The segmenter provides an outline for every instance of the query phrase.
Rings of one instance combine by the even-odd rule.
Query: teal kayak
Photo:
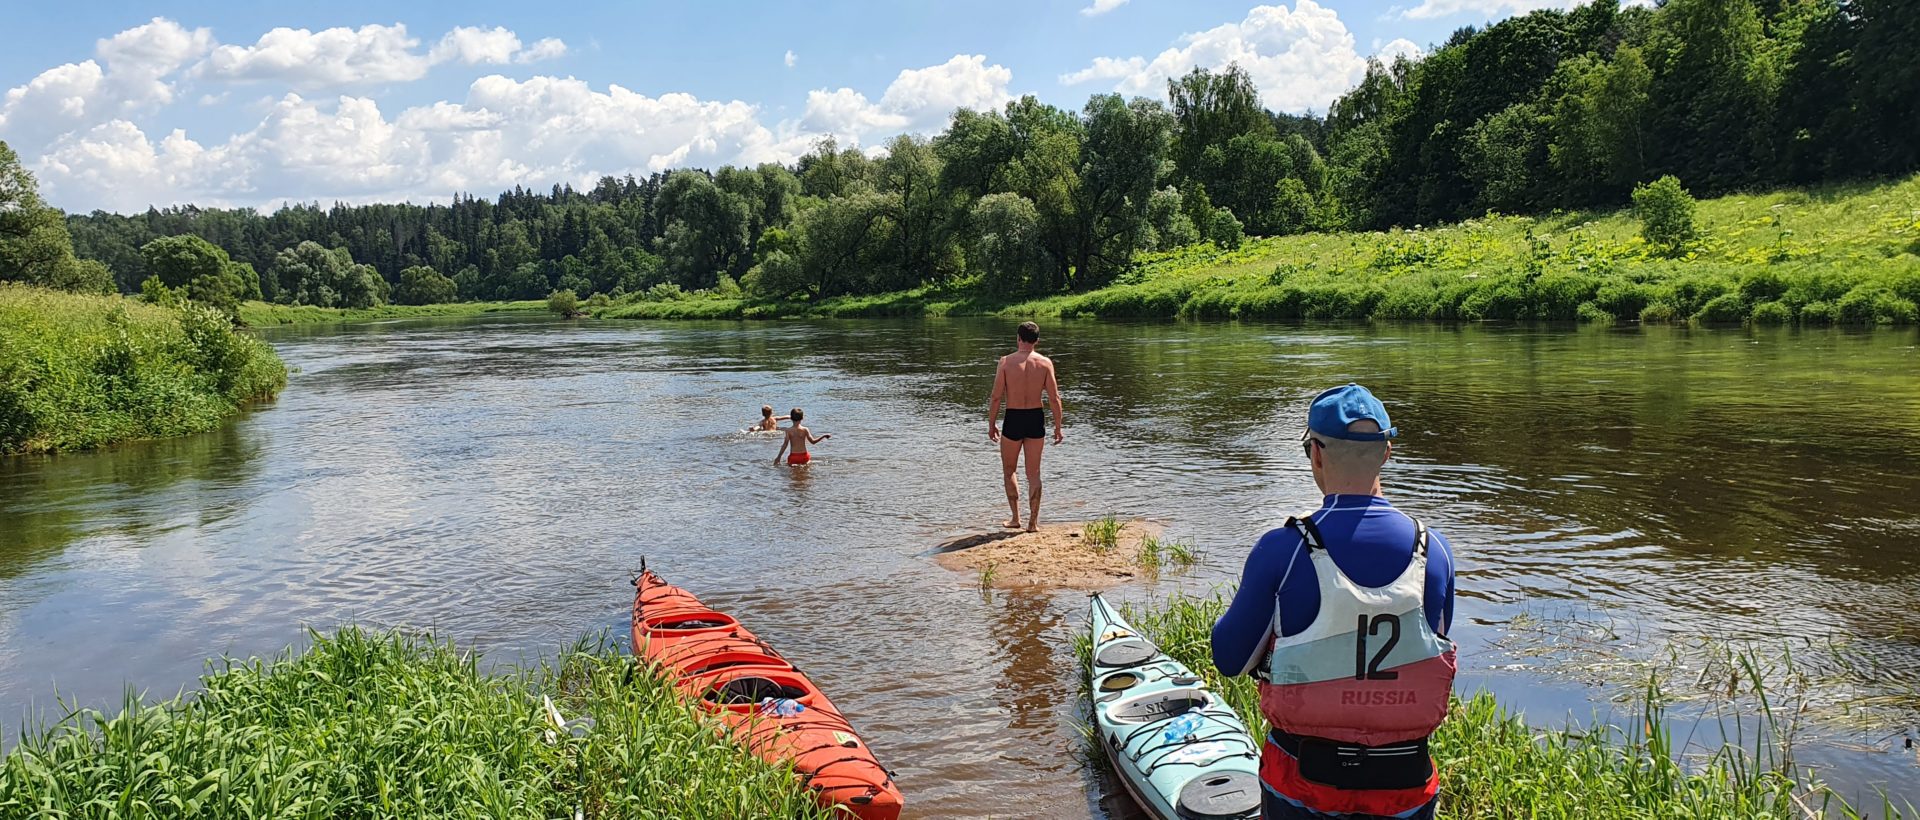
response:
[[[1093,662],[1090,673],[1094,727],[1103,748],[1130,794],[1153,817],[1162,820],[1257,819],[1260,815],[1259,748],[1238,716],[1188,668],[1168,656],[1130,626],[1099,594],[1092,595],[1090,624],[1093,641]]]

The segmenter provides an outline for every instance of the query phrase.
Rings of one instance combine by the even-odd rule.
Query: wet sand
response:
[[[986,585],[1000,589],[1041,587],[1059,589],[1102,590],[1151,573],[1139,560],[1142,539],[1148,535],[1159,537],[1164,531],[1163,525],[1140,519],[1126,521],[1112,549],[1096,550],[1084,532],[1089,522],[1043,524],[1037,532],[998,530],[964,535],[939,544],[935,549],[935,560],[947,569],[977,575],[992,574]]]

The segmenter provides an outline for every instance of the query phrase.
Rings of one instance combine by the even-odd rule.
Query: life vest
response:
[[[1271,642],[1260,688],[1261,710],[1273,728],[1267,742],[1277,747],[1263,756],[1262,777],[1269,787],[1320,812],[1393,814],[1422,805],[1437,793],[1437,779],[1425,742],[1446,717],[1456,665],[1455,646],[1431,628],[1425,609],[1428,532],[1417,519],[1415,542],[1407,569],[1382,588],[1357,585],[1338,568],[1311,519],[1294,516],[1285,525],[1298,531],[1313,567],[1320,595],[1319,611],[1300,633],[1283,637],[1279,606],[1275,611]]]

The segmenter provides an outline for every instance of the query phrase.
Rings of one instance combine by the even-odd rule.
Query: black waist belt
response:
[[[1425,787],[1434,774],[1428,739],[1381,746],[1369,746],[1341,743],[1321,738],[1293,734],[1275,729],[1269,732],[1270,741],[1297,760],[1302,777],[1315,784],[1345,790],[1395,790]]]

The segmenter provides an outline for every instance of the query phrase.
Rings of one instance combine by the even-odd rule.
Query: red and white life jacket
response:
[[[1425,609],[1428,535],[1424,525],[1415,520],[1416,539],[1407,569],[1385,587],[1364,587],[1347,578],[1329,554],[1314,523],[1298,516],[1286,524],[1299,532],[1315,573],[1321,599],[1316,617],[1300,633],[1284,637],[1277,606],[1261,689],[1261,710],[1275,731],[1269,739],[1286,753],[1263,763],[1263,780],[1281,793],[1302,800],[1318,811],[1393,814],[1431,799],[1438,785],[1425,742],[1446,717],[1456,665],[1454,644],[1431,628]]]

